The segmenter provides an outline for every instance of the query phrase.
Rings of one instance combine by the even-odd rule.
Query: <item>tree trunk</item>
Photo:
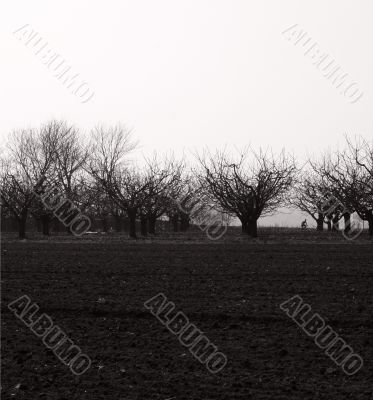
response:
[[[42,227],[42,231],[43,235],[48,236],[49,236],[50,232],[50,216],[48,215],[44,215],[41,217]]]
[[[60,224],[58,219],[57,218],[53,218],[55,219],[52,219],[52,227],[53,231],[60,232]]]
[[[344,232],[347,233],[351,230],[351,215],[350,213],[346,213],[343,215],[344,219]]]
[[[373,216],[372,216],[368,218],[368,228],[369,236],[373,236]]]
[[[118,215],[116,215],[114,216],[115,222],[115,228],[116,232],[121,232],[122,230],[122,216]]]
[[[335,231],[339,231],[339,219],[336,215],[334,218],[333,216],[332,223],[332,230]]]
[[[146,217],[142,216],[140,219],[140,223],[141,235],[143,236],[147,236],[148,232],[148,221]]]
[[[18,219],[19,237],[21,240],[26,238],[26,228],[27,214],[27,210],[25,211],[23,211],[21,215]]]
[[[155,235],[156,233],[156,217],[152,216],[148,218],[149,233]]]
[[[127,212],[129,220],[129,236],[136,239],[137,238],[136,231],[136,212],[137,210],[133,208],[129,208]]]
[[[173,216],[172,219],[173,228],[173,232],[178,232],[178,216]]]
[[[37,232],[42,232],[42,226],[41,219],[39,218],[35,218],[36,224]]]
[[[254,220],[250,220],[248,224],[248,231],[249,235],[253,238],[256,238],[258,236],[257,233],[257,220],[253,219]]]
[[[320,213],[318,214],[317,223],[317,230],[319,231],[323,231],[324,227],[324,217],[322,213]]]
[[[331,222],[329,219],[327,222],[327,230],[330,231],[332,230]]]
[[[249,233],[248,222],[246,221],[241,220],[242,228],[242,233],[247,234]]]
[[[103,232],[107,233],[108,229],[108,223],[107,218],[108,217],[104,216],[102,218],[102,226]]]
[[[189,227],[189,216],[186,215],[186,216],[181,217],[180,231],[181,230],[183,232],[187,231]]]

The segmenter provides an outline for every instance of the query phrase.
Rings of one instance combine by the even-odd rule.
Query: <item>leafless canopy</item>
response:
[[[226,212],[239,218],[242,224],[243,231],[253,236],[257,236],[257,221],[260,216],[272,214],[280,206],[285,203],[286,196],[293,182],[296,169],[293,159],[286,155],[284,151],[275,157],[270,151],[261,151],[257,152],[245,148],[235,159],[224,150],[212,154],[205,152],[199,159],[202,169],[199,178],[201,184],[206,190],[211,199]]]

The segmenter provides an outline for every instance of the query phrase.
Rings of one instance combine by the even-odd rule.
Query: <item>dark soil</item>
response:
[[[2,248],[2,399],[87,399],[195,400],[230,399],[294,399],[298,400],[315,399],[373,399],[373,243],[360,244],[343,241],[333,244],[305,243],[178,243],[84,242],[4,242]],[[364,360],[364,366],[356,375],[348,376],[325,355],[315,344],[278,306],[297,293],[333,327]],[[143,302],[162,291],[228,358],[227,366],[214,376],[143,306]],[[84,375],[76,376],[7,308],[7,304],[24,294],[28,295],[92,360],[92,366]]]

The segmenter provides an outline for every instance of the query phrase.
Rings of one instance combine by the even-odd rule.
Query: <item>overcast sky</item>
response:
[[[239,148],[246,145],[270,147],[277,151],[284,147],[301,159],[319,150],[341,144],[345,133],[364,135],[367,139],[373,136],[371,107],[373,88],[373,58],[371,54],[373,4],[371,0],[359,1],[331,0],[305,1],[193,0],[56,1],[2,1],[0,20],[2,43],[1,65],[1,140],[14,128],[39,124],[51,118],[64,118],[87,130],[99,122],[114,123],[121,120],[131,128],[140,142],[142,153],[174,151],[177,155],[188,149],[216,148],[226,145]],[[350,77],[364,94],[358,102],[352,103],[331,84],[303,53],[302,49],[291,43],[282,32],[297,23],[322,51],[330,55]],[[40,57],[12,32],[26,25],[37,33],[53,52],[59,54],[95,95],[84,104],[65,87],[43,63]],[[277,223],[285,225],[288,217],[276,218]]]

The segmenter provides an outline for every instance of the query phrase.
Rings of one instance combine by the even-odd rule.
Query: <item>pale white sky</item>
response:
[[[2,50],[0,68],[2,113],[0,134],[3,141],[12,128],[38,124],[51,118],[64,118],[87,130],[98,122],[114,123],[121,120],[132,128],[144,154],[173,150],[177,155],[188,149],[217,148],[225,145],[240,147],[250,144],[280,150],[283,146],[303,160],[306,155],[342,142],[344,133],[359,134],[371,139],[373,130],[373,119],[370,115],[373,89],[373,59],[371,52],[373,4],[372,0],[319,0],[315,1],[295,0],[247,1],[241,0],[137,0],[105,1],[71,0],[59,1],[2,1],[0,20]],[[294,45],[280,33],[293,24],[299,24],[358,84],[364,95],[356,104],[349,103]],[[14,36],[13,31],[28,23],[88,84],[95,93],[91,100],[83,104],[63,86],[33,52]],[[288,217],[275,220],[281,225]]]

